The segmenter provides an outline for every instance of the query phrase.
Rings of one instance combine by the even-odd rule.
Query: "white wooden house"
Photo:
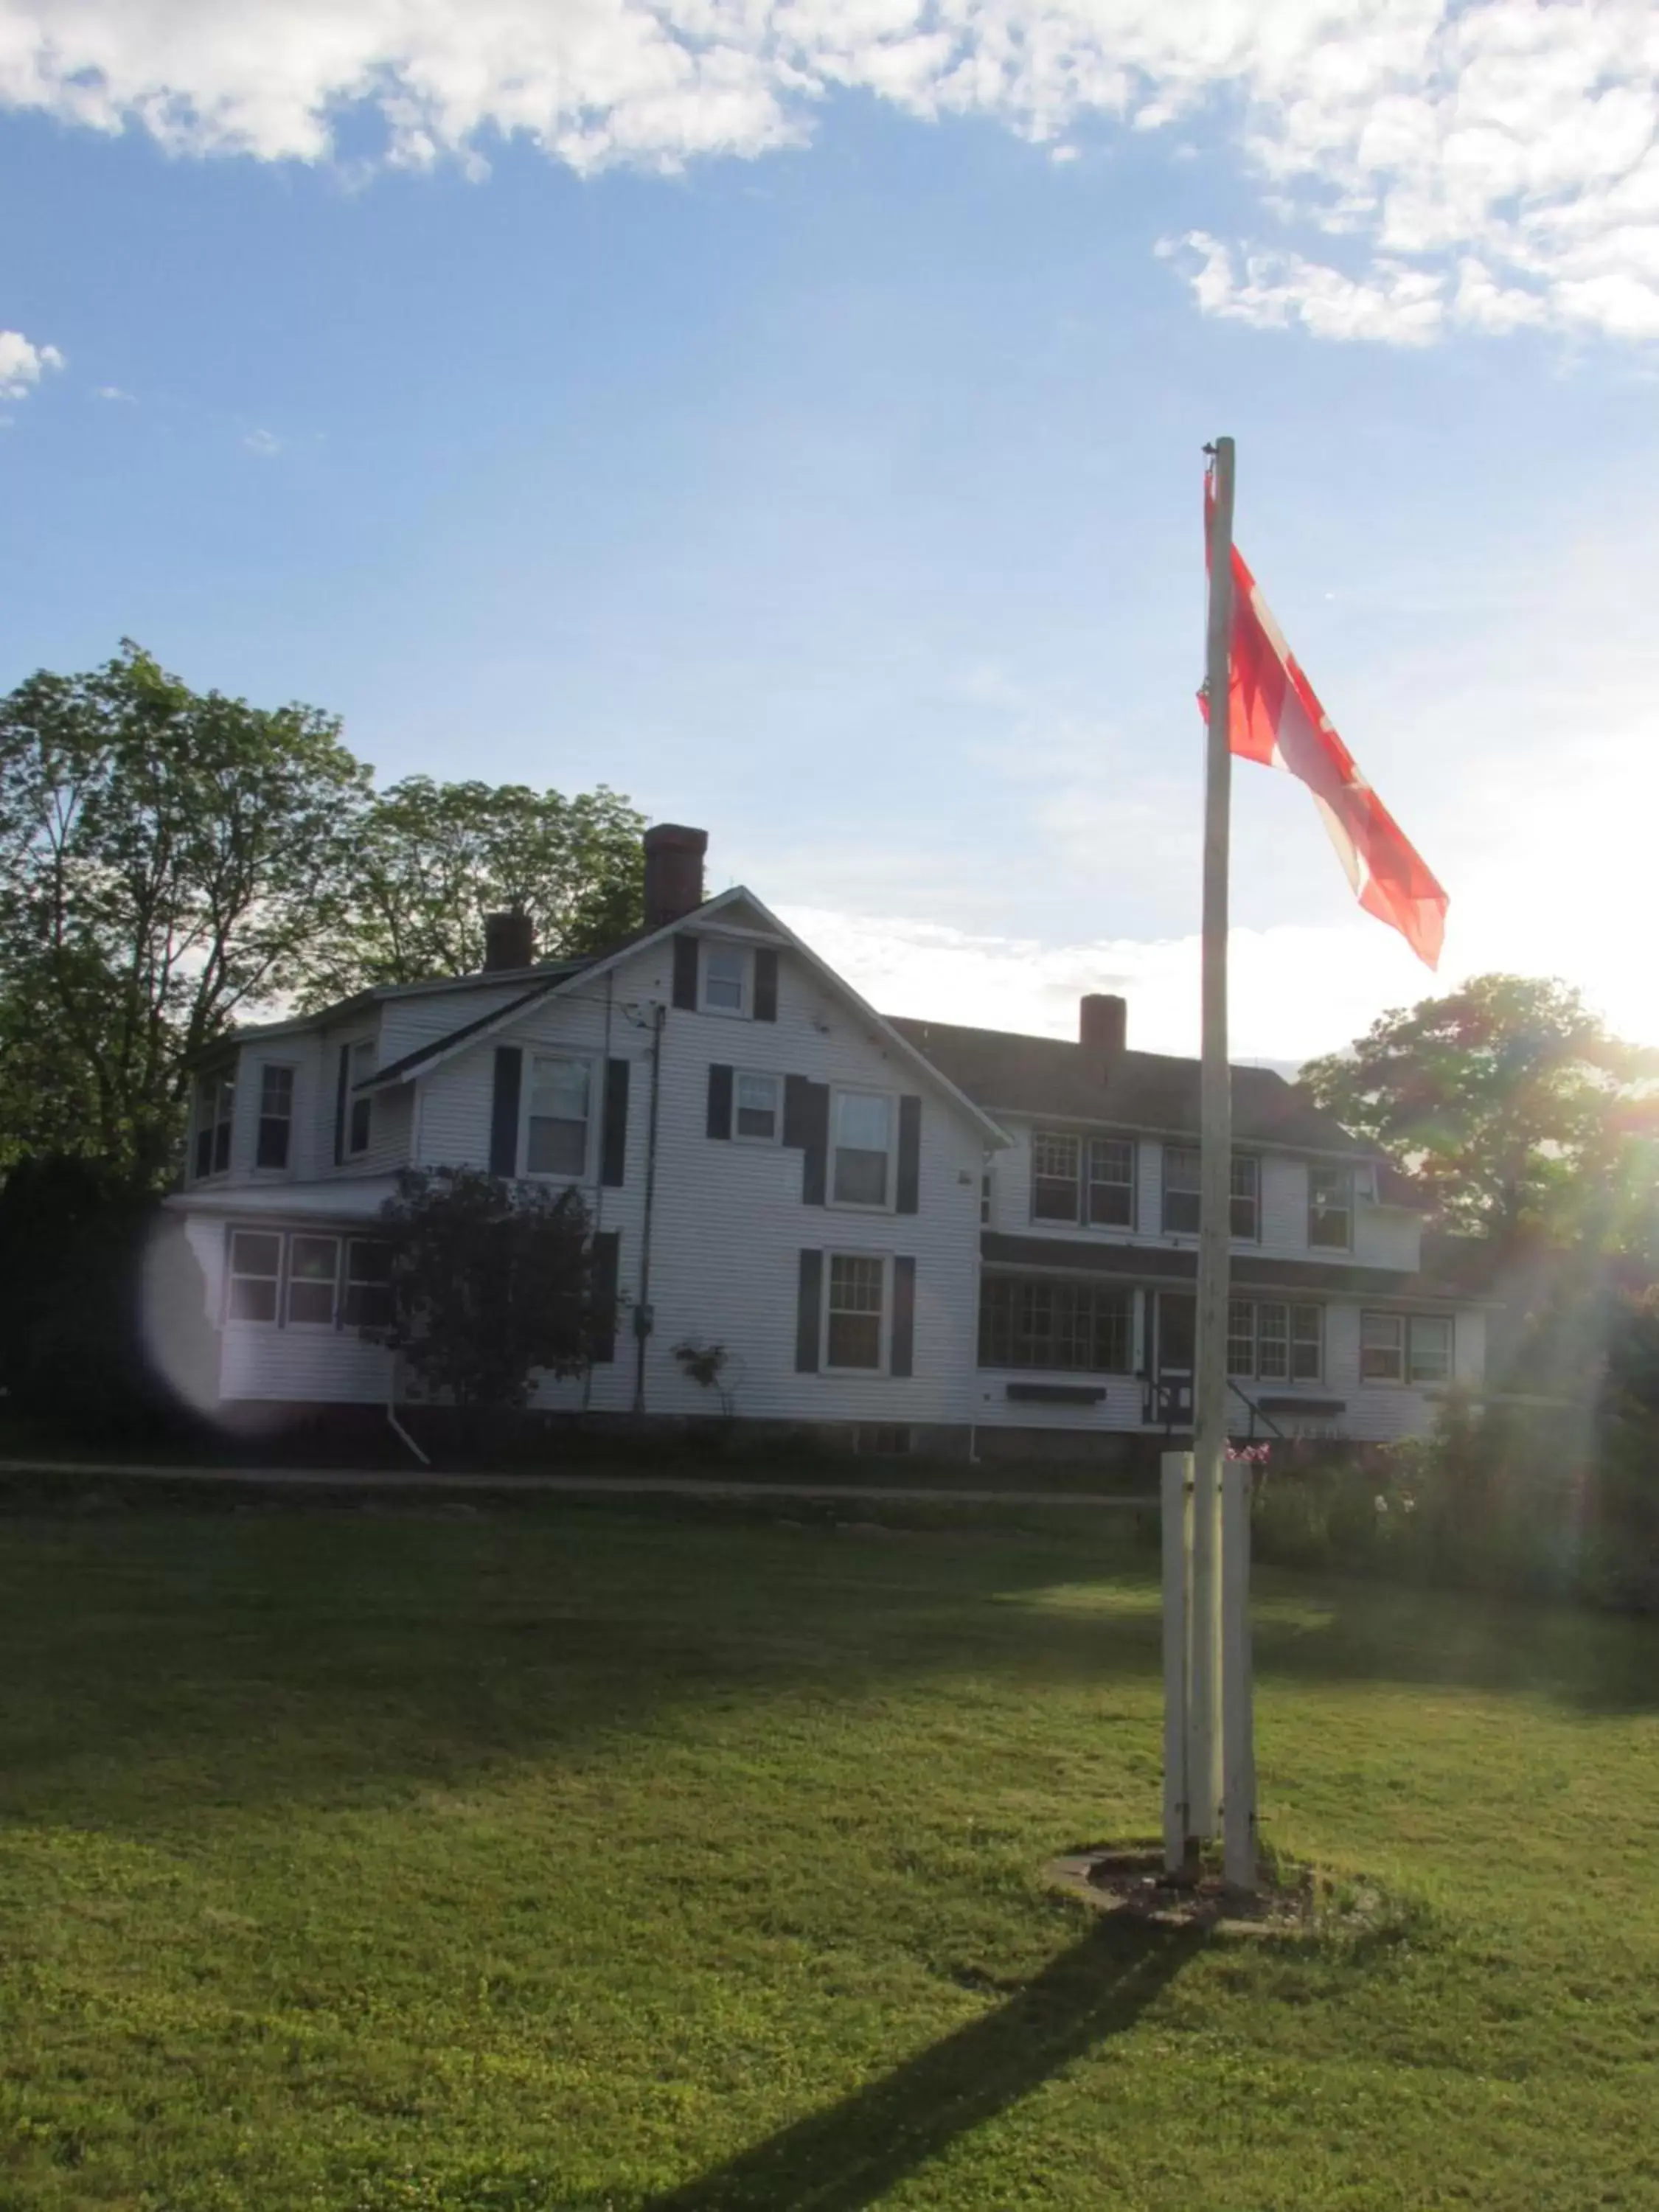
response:
[[[482,973],[372,991],[311,1017],[237,1032],[199,1072],[183,1189],[170,1198],[198,1265],[212,1352],[205,1394],[227,1414],[402,1401],[408,1386],[365,1330],[384,1310],[386,1251],[376,1221],[399,1167],[471,1165],[579,1188],[592,1221],[599,1283],[615,1295],[615,1337],[585,1378],[541,1381],[535,1406],[599,1414],[681,1418],[716,1410],[675,1347],[720,1344],[737,1417],[922,1449],[1166,1431],[1188,1419],[1195,1212],[1196,1065],[1128,1051],[1121,1000],[1085,999],[1079,1044],[880,1017],[744,888],[702,898],[703,832],[663,824],[647,834],[647,927],[608,956],[538,966],[522,918],[494,916]],[[1234,1359],[1240,1432],[1311,1427],[1369,1439],[1422,1429],[1438,1390],[1481,1378],[1482,1312],[1440,1294],[1418,1267],[1419,1223],[1385,1167],[1271,1073],[1236,1071]]]

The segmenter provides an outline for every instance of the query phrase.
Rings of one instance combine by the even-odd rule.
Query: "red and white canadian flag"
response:
[[[1245,561],[1235,546],[1231,554],[1232,587],[1229,749],[1233,754],[1285,770],[1309,787],[1361,907],[1400,931],[1431,969],[1438,965],[1449,896],[1360,772],[1292,654]],[[1206,564],[1214,491],[1206,480]]]

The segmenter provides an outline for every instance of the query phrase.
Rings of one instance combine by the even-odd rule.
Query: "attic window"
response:
[[[744,947],[711,942],[703,946],[702,1004],[705,1011],[741,1015],[748,1012],[750,954]]]

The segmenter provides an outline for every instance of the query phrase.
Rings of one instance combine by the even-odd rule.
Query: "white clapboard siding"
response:
[[[1048,1236],[1105,1244],[1165,1245],[1196,1251],[1196,1235],[1164,1231],[1163,1220],[1164,1141],[1155,1137],[1137,1138],[1136,1218],[1133,1230],[1091,1227],[1034,1220],[1031,1212],[1031,1121],[1004,1117],[1012,1145],[997,1156],[994,1164],[990,1226],[1000,1232]],[[1339,1259],[1345,1255],[1310,1247],[1308,1239],[1308,1162],[1287,1153],[1261,1152],[1260,1239],[1235,1242],[1234,1251],[1295,1259]],[[1414,1213],[1360,1204],[1355,1208],[1352,1259],[1360,1264],[1414,1271],[1419,1264],[1420,1219]]]

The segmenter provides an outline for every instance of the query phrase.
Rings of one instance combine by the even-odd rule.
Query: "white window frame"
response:
[[[732,1073],[730,1138],[733,1142],[774,1147],[781,1143],[784,1093],[784,1079],[775,1072],[738,1067]],[[742,1087],[745,1081],[764,1083],[771,1087],[773,1097],[771,1134],[763,1136],[743,1131],[739,1126],[742,1106]]]
[[[229,1172],[234,1163],[234,1114],[236,1085],[234,1069],[228,1073],[204,1077],[197,1083],[191,1152],[191,1182],[204,1182]],[[199,1141],[204,1133],[209,1133],[208,1166],[199,1170],[197,1163]],[[218,1160],[220,1131],[224,1132],[223,1162]],[[205,1102],[204,1094],[211,1091],[211,1102]]]
[[[699,940],[698,1003],[701,1012],[729,1018],[747,1020],[752,1018],[754,999],[754,948],[719,938],[705,936]],[[708,994],[710,964],[715,955],[735,961],[738,967],[739,1003],[734,1006],[711,1003]]]
[[[1136,1140],[1132,1135],[1108,1131],[1088,1133],[1048,1126],[1036,1126],[1032,1129],[1028,1201],[1031,1222],[1044,1228],[1073,1227],[1120,1233],[1131,1233],[1137,1225],[1139,1154]],[[1127,1218],[1122,1221],[1095,1220],[1092,1200],[1095,1189],[1125,1191],[1127,1198]],[[1036,1187],[1039,1180],[1050,1184],[1068,1183],[1072,1194],[1069,1213],[1038,1212]],[[1096,1172],[1097,1152],[1109,1146],[1122,1147],[1127,1153],[1127,1175],[1122,1179],[1100,1177]],[[1045,1145],[1069,1147],[1074,1164],[1071,1174],[1038,1173],[1039,1146]]]
[[[347,1312],[353,1290],[378,1290],[388,1288],[385,1279],[366,1277],[354,1273],[354,1258],[358,1251],[366,1248],[389,1250],[385,1237],[348,1236],[342,1238],[342,1261],[337,1273],[337,1326],[343,1329],[360,1329],[366,1326],[381,1326],[378,1323],[367,1323]]]
[[[1323,1305],[1317,1301],[1286,1296],[1262,1297],[1246,1292],[1229,1297],[1227,1374],[1231,1381],[1261,1382],[1290,1389],[1322,1384],[1324,1373],[1326,1327]],[[1249,1309],[1249,1366],[1238,1368],[1233,1364],[1233,1347],[1246,1341],[1246,1330],[1234,1328],[1235,1312],[1241,1307]],[[1283,1373],[1265,1373],[1261,1364],[1264,1342],[1282,1350],[1285,1364]],[[1262,1323],[1265,1309],[1284,1316],[1284,1335],[1264,1334]],[[1312,1373],[1297,1372],[1297,1352],[1312,1346],[1316,1356]],[[1316,1324],[1315,1333],[1298,1332],[1298,1317],[1315,1315]]]
[[[1405,1388],[1407,1367],[1407,1316],[1401,1313],[1361,1309],[1358,1354],[1359,1379],[1362,1387]],[[1386,1375],[1366,1373],[1366,1352],[1382,1350],[1380,1346],[1368,1346],[1365,1340],[1367,1322],[1382,1322],[1390,1325],[1395,1333],[1395,1354],[1398,1365],[1396,1372]]]
[[[372,1096],[359,1096],[357,1085],[378,1069],[378,1044],[374,1036],[354,1039],[347,1046],[347,1108],[344,1153],[348,1159],[360,1158],[372,1147],[374,1128],[374,1101]]]
[[[259,1088],[254,1133],[254,1172],[264,1175],[285,1174],[292,1170],[294,1137],[297,1119],[299,1070],[294,1062],[270,1060],[258,1063]],[[283,1162],[278,1165],[261,1162],[259,1156],[266,1122],[283,1121],[286,1130]],[[274,1073],[285,1073],[289,1079],[288,1105],[285,1116],[266,1111],[266,1079]]]
[[[1406,1346],[1406,1372],[1407,1386],[1428,1389],[1449,1388],[1455,1377],[1455,1326],[1454,1316],[1416,1313],[1407,1316]],[[1419,1374],[1415,1340],[1418,1328],[1425,1324],[1444,1331],[1445,1360],[1444,1372],[1429,1376]]]
[[[280,1307],[281,1326],[285,1329],[336,1330],[339,1324],[343,1248],[345,1240],[338,1231],[292,1228],[285,1232]],[[309,1277],[295,1278],[293,1248],[301,1240],[334,1246],[333,1273],[330,1284],[330,1310],[326,1320],[296,1318],[291,1310],[296,1281],[301,1287],[320,1287],[322,1279]]]
[[[868,1250],[827,1249],[824,1253],[819,1350],[821,1371],[830,1375],[868,1377],[886,1376],[890,1370],[892,1313],[892,1255]],[[878,1358],[875,1365],[842,1366],[832,1362],[830,1351],[834,1273],[836,1262],[870,1262],[879,1269],[881,1304],[878,1325]]]
[[[574,1187],[592,1180],[596,1126],[601,1117],[596,1109],[598,1062],[586,1053],[531,1048],[526,1051],[521,1103],[518,1158],[524,1162],[525,1179]],[[580,1066],[586,1071],[587,1089],[586,1126],[582,1165],[580,1170],[536,1170],[529,1166],[532,1118],[552,1119],[556,1117],[532,1115],[536,1088],[535,1068],[542,1062],[558,1062]]]
[[[831,1208],[869,1214],[891,1213],[896,1210],[896,1159],[898,1139],[899,1104],[897,1094],[872,1086],[850,1085],[831,1086],[826,1170],[826,1202]],[[888,1137],[883,1200],[877,1201],[839,1198],[836,1194],[836,1168],[839,1152],[838,1122],[841,1103],[845,1098],[881,1099],[888,1109]],[[848,1151],[866,1151],[873,1148],[848,1146]]]
[[[1231,1156],[1229,1183],[1229,1231],[1231,1242],[1259,1244],[1261,1240],[1262,1216],[1262,1165],[1261,1155],[1251,1152],[1235,1150]],[[1253,1229],[1243,1232],[1234,1225],[1234,1207],[1246,1201],[1252,1206]],[[1236,1187],[1241,1167],[1249,1168],[1251,1189],[1243,1194]]]
[[[1355,1200],[1354,1176],[1352,1167],[1311,1162],[1309,1166],[1306,1232],[1309,1250],[1351,1252],[1353,1249]],[[1315,1186],[1321,1176],[1340,1180],[1346,1187],[1346,1200],[1333,1212],[1340,1212],[1346,1224],[1345,1240],[1340,1244],[1331,1241],[1316,1241],[1313,1232],[1316,1215]]]
[[[244,1224],[229,1228],[226,1243],[223,1317],[225,1325],[276,1328],[281,1326],[285,1289],[287,1241],[284,1231]],[[237,1245],[240,1237],[270,1237],[276,1246],[276,1272],[274,1276],[239,1271],[236,1265]],[[234,1313],[235,1285],[237,1281],[269,1282],[273,1285],[272,1311],[269,1317]]]
[[[1170,1199],[1171,1195],[1170,1167],[1172,1158],[1176,1155],[1190,1158],[1195,1164],[1193,1171],[1196,1180],[1191,1187],[1182,1187],[1173,1194],[1196,1200],[1201,1211],[1201,1156],[1198,1146],[1188,1144],[1173,1144],[1166,1141],[1163,1146],[1160,1167],[1160,1231],[1166,1236],[1197,1237],[1200,1231],[1197,1223],[1191,1228],[1176,1228],[1170,1221]]]

